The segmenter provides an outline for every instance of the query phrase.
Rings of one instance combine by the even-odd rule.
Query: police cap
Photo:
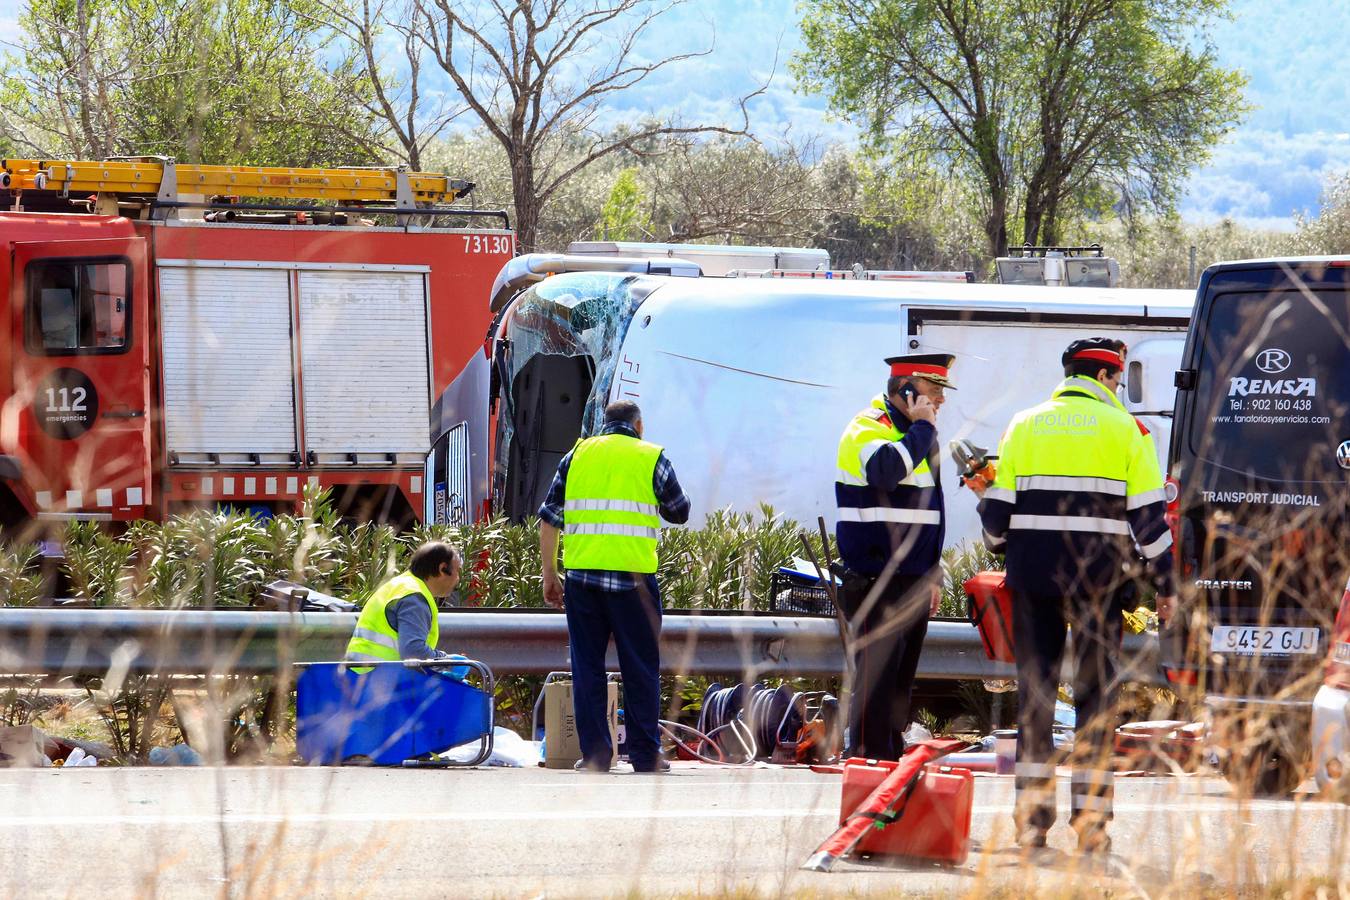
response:
[[[1067,366],[1075,362],[1092,362],[1120,369],[1124,368],[1127,347],[1123,341],[1105,337],[1093,337],[1073,341],[1062,354],[1062,365]]]
[[[890,367],[891,377],[904,376],[924,379],[948,389],[956,389],[949,379],[949,371],[956,357],[951,354],[911,354],[911,355],[892,357],[884,360]]]

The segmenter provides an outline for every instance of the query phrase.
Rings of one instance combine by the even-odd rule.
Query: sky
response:
[[[1231,0],[1232,20],[1218,23],[1209,34],[1223,66],[1242,70],[1249,79],[1245,97],[1253,109],[1204,164],[1193,171],[1180,204],[1185,219],[1208,222],[1227,216],[1252,226],[1292,229],[1296,213],[1315,213],[1325,177],[1350,169],[1350,0]],[[735,100],[768,81],[768,89],[750,105],[752,131],[762,136],[820,137],[824,143],[856,140],[854,128],[829,116],[824,97],[799,93],[786,64],[800,48],[798,0],[689,0],[660,19],[638,51],[654,54],[712,49],[708,55],[664,69],[616,100],[610,112],[616,119],[635,114],[671,115],[687,122],[740,121]],[[18,31],[15,20],[24,0],[0,0],[0,43],[13,41]]]

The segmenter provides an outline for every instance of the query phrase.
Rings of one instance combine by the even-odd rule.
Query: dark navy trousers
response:
[[[568,624],[572,665],[574,712],[581,752],[585,761],[607,766],[613,753],[606,716],[607,682],[605,658],[610,638],[614,639],[623,681],[623,703],[629,760],[637,770],[654,768],[659,752],[660,659],[659,640],[662,618],[661,599],[655,575],[648,575],[636,589],[617,591],[602,590],[581,584],[573,577],[565,581],[565,610]]]
[[[1098,829],[1112,819],[1114,792],[1113,754],[1120,683],[1117,676],[1123,631],[1123,609],[1127,598],[1133,598],[1132,588],[1102,595],[1084,594],[1070,598],[1033,596],[1014,591],[1013,619],[1018,690],[1018,737],[1015,770],[1015,823],[1047,831],[1056,820],[1053,721],[1068,626],[1073,628],[1075,731],[1071,793],[1071,824],[1081,833]]]
[[[871,759],[898,760],[905,750],[903,734],[910,722],[912,690],[928,623],[930,604],[929,577],[896,574],[881,584],[880,579],[847,573],[838,599],[850,622],[854,643],[854,679],[849,706],[848,739],[844,757],[857,756]],[[877,595],[870,607],[863,610],[867,597],[876,589]]]

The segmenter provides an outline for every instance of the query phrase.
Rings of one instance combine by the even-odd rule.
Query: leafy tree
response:
[[[1129,212],[1142,209],[1170,210],[1183,179],[1242,114],[1240,74],[1218,67],[1212,47],[1200,37],[1204,24],[1225,10],[1226,0],[821,0],[806,9],[802,30],[806,47],[793,64],[809,86],[828,91],[834,111],[861,121],[872,141],[909,166],[944,165],[980,185],[983,226],[989,255],[1004,255],[1011,240],[1053,243],[1071,209],[1100,203],[1105,195]]]
[[[605,211],[624,170],[632,170],[643,216],[633,238],[648,234],[659,240],[740,243],[817,244],[824,239],[829,218],[852,199],[828,188],[828,171],[852,165],[844,152],[820,154],[811,145],[770,148],[745,138],[692,141],[682,137],[659,136],[649,138],[633,151],[618,151],[577,171],[550,196],[547,216],[539,220],[535,248],[561,252],[572,240],[588,240],[605,233]],[[469,175],[477,184],[472,198],[482,206],[512,205],[513,193],[510,162],[499,142],[485,131],[453,135],[428,147],[425,157],[434,167]],[[582,138],[557,135],[544,146],[556,166],[573,165],[589,152],[590,143]],[[622,141],[626,131],[609,137]],[[610,239],[618,239],[611,223]]]
[[[819,245],[828,248],[836,269],[859,265],[869,269],[971,271],[983,241],[979,219],[970,212],[979,204],[968,180],[943,178],[934,167],[900,166],[884,155],[864,151],[849,155],[836,153],[828,161],[824,189],[836,202],[836,210],[830,215]]]
[[[1084,240],[1102,243],[1120,263],[1123,284],[1127,287],[1195,289],[1200,274],[1208,266],[1224,260],[1276,257],[1299,253],[1298,235],[1246,226],[1229,219],[1211,223],[1186,223],[1174,214],[1164,217],[1140,216],[1130,220],[1114,219],[1084,225]]]
[[[638,172],[636,167],[628,167],[620,172],[601,210],[601,224],[599,238],[617,241],[630,241],[641,240],[650,236],[650,219],[643,210],[644,197],[637,178]]]
[[[726,243],[815,244],[828,217],[838,204],[824,189],[822,160],[813,144],[770,146],[752,139],[723,137],[703,142],[674,142],[669,150],[655,157],[647,171],[652,194],[658,198],[655,216],[673,238],[681,241],[714,240]]]
[[[332,53],[333,34],[314,15],[322,11],[310,0],[57,0],[31,4],[19,19],[23,33],[16,52],[5,57],[11,73],[0,115],[18,147],[37,155],[100,158],[111,155],[162,154],[193,162],[308,166],[376,162],[379,149],[375,119],[361,102],[371,90],[354,58]]]
[[[1350,253],[1350,173],[1338,173],[1328,178],[1324,184],[1320,199],[1320,210],[1315,216],[1301,215],[1296,218],[1297,234],[1297,252],[1309,255],[1329,255]]]

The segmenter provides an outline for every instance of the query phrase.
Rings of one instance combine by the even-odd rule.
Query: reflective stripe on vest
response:
[[[1050,400],[1017,414],[1000,444],[998,475],[984,499],[1014,504],[1008,523],[1009,531],[1097,533],[1103,535],[1132,535],[1126,513],[1163,500],[1161,475],[1151,437],[1140,431],[1133,417],[1110,390],[1091,378],[1071,375],[1057,387]],[[1145,549],[1156,556],[1167,548],[1158,539]],[[1049,566],[1073,561],[1047,559],[1042,561]],[[1072,510],[1078,514],[1054,514],[1056,510]]]
[[[1032,475],[1016,477],[1016,491],[1043,490],[1065,492],[1078,492],[1082,491],[1106,494],[1111,496],[1124,497],[1126,493],[1126,484],[1124,480],[1086,476]]]
[[[888,445],[893,445],[908,469],[908,476],[899,484],[914,487],[933,487],[935,483],[927,458],[914,465],[907,449],[899,441],[905,436],[887,420],[881,421],[886,412],[884,398],[878,397],[872,401],[871,409],[854,417],[841,439],[837,455],[838,480],[843,483],[858,486],[866,485],[866,464],[877,451]]]
[[[567,500],[565,504],[564,511],[616,511],[631,512],[649,516],[658,516],[659,512],[658,505],[625,500]]]
[[[1010,518],[1009,528],[1013,530],[1094,532],[1108,534],[1130,534],[1129,524],[1123,520],[1095,517],[1066,515],[1062,516],[1044,515],[1013,514]]]
[[[657,547],[660,526],[659,506],[654,487],[655,469],[663,448],[625,434],[614,433],[581,440],[573,450],[565,482],[563,558],[565,568],[644,573],[655,573],[658,564]]]
[[[838,520],[842,522],[884,522],[935,525],[940,524],[941,518],[938,510],[882,507],[862,508],[840,507],[838,511]]]
[[[366,602],[362,609],[347,648],[345,660],[355,662],[396,661],[400,659],[397,630],[389,623],[386,612],[389,604],[411,594],[419,594],[425,598],[431,610],[431,623],[426,642],[430,648],[436,648],[439,641],[438,609],[435,600],[425,582],[406,571],[384,583]],[[353,668],[358,672],[369,671],[369,668]]]

